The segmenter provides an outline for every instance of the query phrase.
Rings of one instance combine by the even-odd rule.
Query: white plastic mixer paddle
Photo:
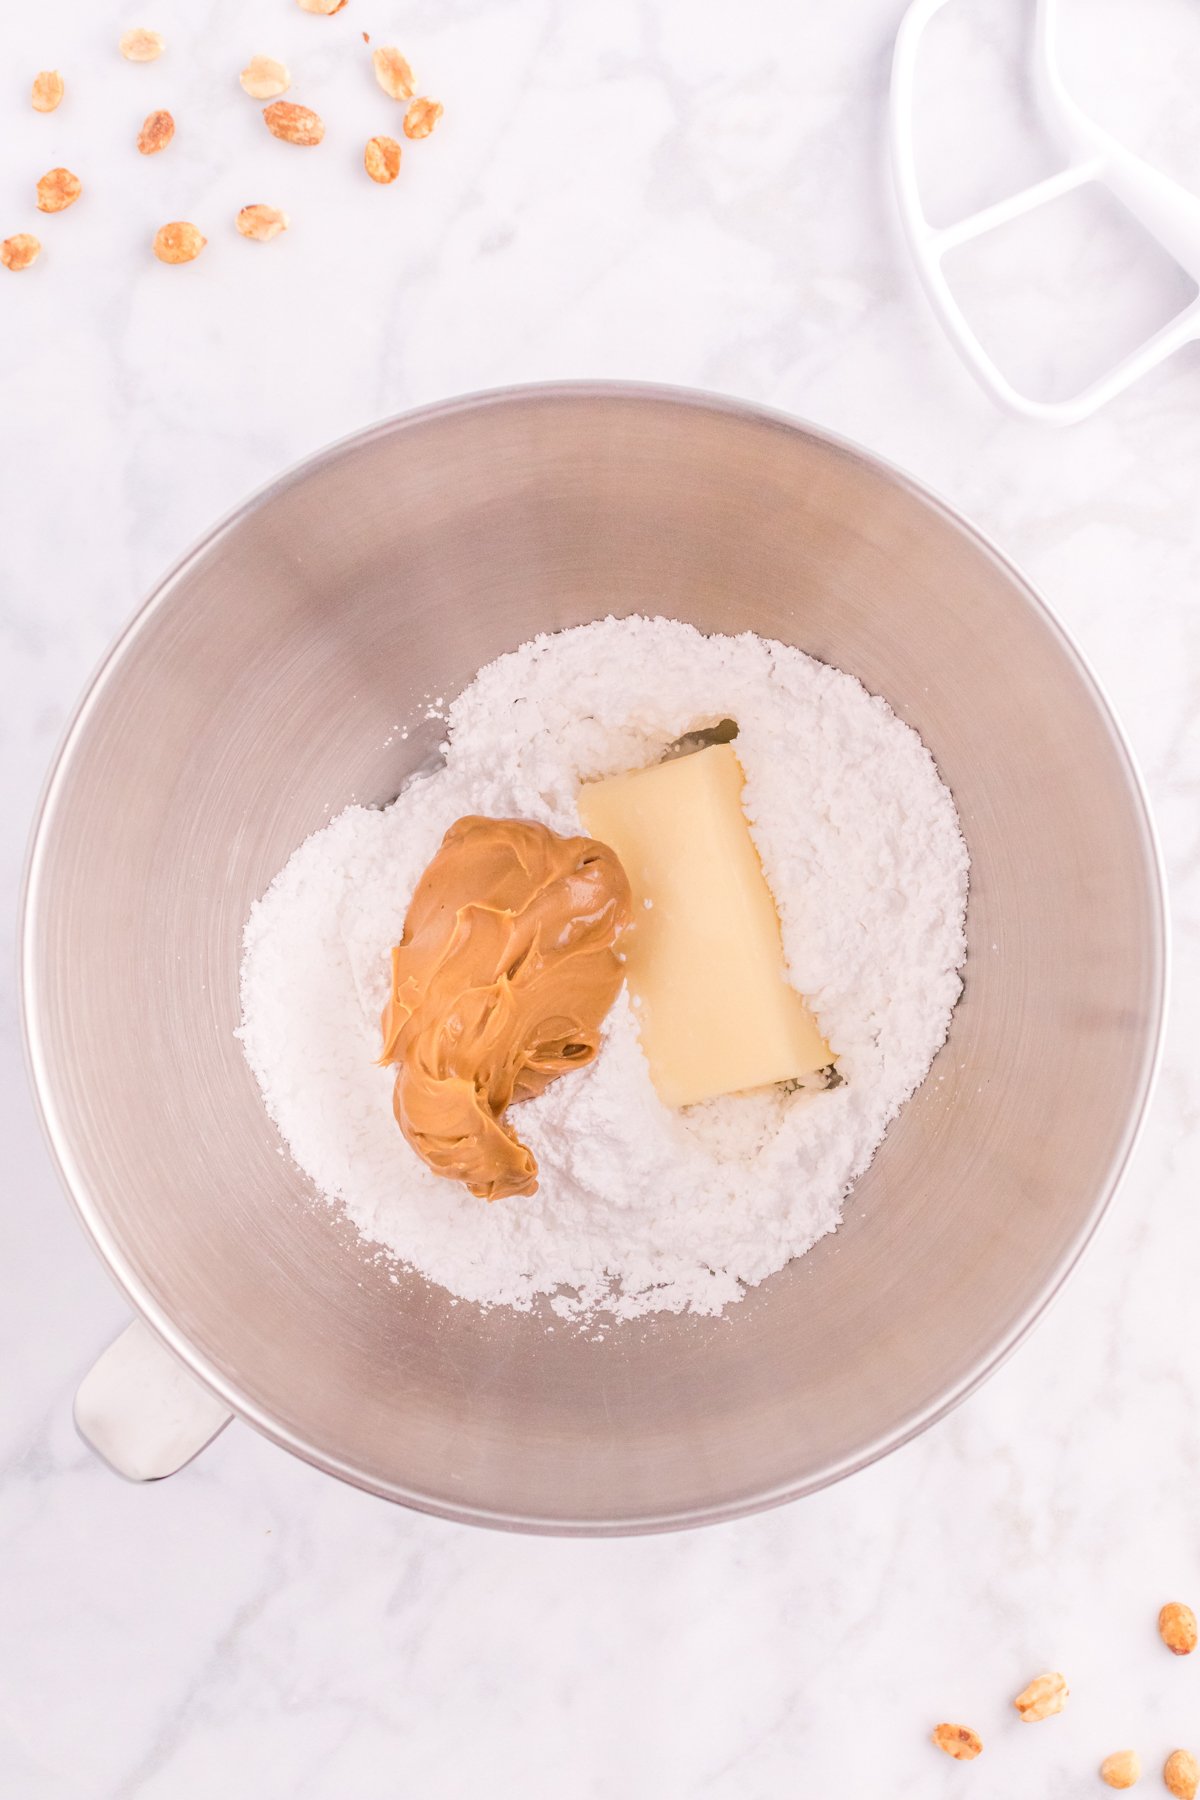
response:
[[[1070,424],[1088,417],[1185,344],[1200,337],[1200,297],[1196,299],[1101,377],[1070,398],[1041,402],[1017,391],[988,354],[957,302],[943,271],[944,258],[951,250],[1093,181],[1105,187],[1185,269],[1200,293],[1200,199],[1123,146],[1085,114],[1064,87],[1056,55],[1054,31],[1059,0],[1038,0],[1035,34],[1035,65],[1043,111],[1070,159],[1064,170],[945,228],[933,228],[923,211],[915,168],[913,98],[918,53],[925,29],[947,0],[914,0],[903,20],[896,40],[891,85],[891,148],[901,219],[923,284],[937,315],[964,361],[992,398],[1017,414],[1048,423]]]

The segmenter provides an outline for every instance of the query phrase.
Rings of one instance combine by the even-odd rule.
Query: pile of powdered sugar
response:
[[[445,768],[414,781],[385,812],[352,806],[298,848],[246,924],[240,1038],[269,1112],[298,1165],[369,1241],[466,1300],[525,1308],[545,1294],[563,1317],[636,1316],[657,1310],[717,1312],[837,1225],[845,1196],[943,1042],[960,988],[968,862],[953,802],[920,738],[854,679],[789,647],[754,637],[706,637],[680,622],[640,618],[605,621],[532,641],[484,669],[450,709]],[[780,916],[789,971],[837,1053],[845,1084],[828,1092],[733,1096],[676,1113],[657,1101],[625,992],[612,1009],[598,1061],[512,1111],[511,1122],[539,1160],[538,1195],[489,1205],[431,1173],[405,1142],[391,1116],[392,1071],[375,1066],[390,960],[414,886],[451,822],[467,813],[535,818],[564,833],[577,832],[579,782],[655,762],[671,739],[727,716],[737,720],[747,813]]]

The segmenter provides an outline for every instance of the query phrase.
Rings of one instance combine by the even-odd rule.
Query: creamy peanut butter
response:
[[[392,993],[383,1013],[384,1064],[398,1064],[394,1093],[394,1114],[408,1142],[437,1174],[463,1181],[474,1195],[490,1200],[537,1191],[537,1161],[503,1119],[508,1104],[534,1097],[561,1075],[589,1064],[597,1053],[601,1024],[619,990],[623,971],[613,946],[630,918],[630,886],[614,851],[587,837],[565,838],[532,821],[469,816],[455,822],[420,880],[406,916],[403,938],[392,950]]]

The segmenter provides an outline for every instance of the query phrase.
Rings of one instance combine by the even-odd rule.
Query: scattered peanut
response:
[[[366,171],[372,180],[380,184],[391,184],[399,174],[401,158],[401,147],[396,140],[385,136],[375,136],[370,139],[365,147],[364,160]]]
[[[1069,1697],[1069,1688],[1061,1673],[1053,1672],[1038,1676],[1015,1698],[1014,1705],[1023,1720],[1027,1722],[1038,1722],[1063,1711]]]
[[[127,60],[140,63],[153,61],[162,55],[165,49],[165,41],[160,33],[142,28],[135,28],[125,32],[119,42],[120,53]]]
[[[1163,1779],[1168,1791],[1179,1800],[1195,1800],[1200,1784],[1200,1764],[1190,1751],[1178,1748],[1168,1757],[1163,1770]]]
[[[19,233],[0,242],[0,265],[13,272],[21,271],[29,267],[37,258],[41,251],[41,242],[35,235],[28,233]]]
[[[424,139],[430,135],[438,121],[443,115],[444,109],[441,103],[422,96],[413,100],[407,109],[403,124],[404,134],[411,139]]]
[[[372,55],[372,62],[377,80],[381,88],[394,100],[411,99],[415,91],[415,84],[412,70],[407,60],[395,46],[378,48]]]
[[[289,143],[302,146],[315,146],[322,142],[325,132],[324,124],[318,115],[309,108],[288,101],[277,101],[263,109],[263,116],[268,128],[276,138]]]
[[[154,253],[159,260],[168,264],[182,264],[194,260],[206,245],[207,240],[195,225],[185,221],[177,221],[166,224],[157,231],[153,243]]]
[[[32,105],[34,110],[43,113],[55,111],[64,97],[65,87],[62,75],[56,71],[42,71],[36,76],[32,85]]]
[[[961,1725],[944,1723],[937,1725],[932,1734],[932,1741],[935,1746],[956,1760],[972,1760],[981,1754],[983,1746],[979,1736],[969,1728]]]
[[[1158,1619],[1158,1630],[1164,1644],[1176,1655],[1186,1655],[1193,1652],[1197,1645],[1197,1621],[1193,1610],[1183,1603],[1169,1602],[1161,1608]]]
[[[238,76],[244,91],[254,99],[271,101],[263,110],[264,121],[274,137],[297,146],[316,146],[324,140],[325,125],[315,110],[276,98],[289,90],[292,78],[286,65],[268,56],[254,55]],[[376,81],[391,98],[408,103],[403,121],[403,134],[410,140],[428,138],[445,112],[441,103],[426,96],[416,98],[412,67],[396,46],[386,46],[371,53]],[[158,260],[171,264],[190,262],[198,256],[208,241],[193,223],[174,220],[157,230],[152,244]],[[73,205],[83,191],[79,178],[66,168],[54,168],[37,183],[37,206],[44,213],[60,212]],[[280,209],[257,203],[242,208],[236,218],[239,233],[255,241],[269,241],[289,228],[288,215]],[[374,182],[387,186],[398,178],[402,154],[401,143],[381,134],[370,139],[363,154],[366,171]],[[161,108],[148,114],[135,140],[141,155],[158,154],[174,140],[175,122],[171,112]],[[126,30],[119,39],[120,54],[130,62],[156,61],[167,48],[161,32],[138,27]],[[31,233],[18,233],[0,243],[0,265],[13,271],[28,268],[41,253],[41,241]],[[56,110],[65,96],[65,81],[59,71],[43,70],[34,77],[31,92],[32,108],[45,114]],[[965,1760],[981,1753],[978,1737],[963,1726],[938,1726],[933,1740],[949,1754]],[[349,0],[296,0],[302,11],[327,16],[340,12]],[[361,39],[369,47],[370,32],[363,30]],[[1066,1695],[1062,1699],[1048,1710],[1060,1710]],[[1024,1710],[1022,1716],[1046,1716]]]
[[[49,171],[37,183],[37,206],[39,211],[49,214],[63,211],[73,204],[80,196],[83,187],[79,178],[66,168],[59,167]]]
[[[239,76],[240,83],[244,91],[251,97],[258,100],[271,100],[286,92],[291,84],[290,72],[284,64],[268,56],[258,55],[252,57]]]
[[[238,231],[246,238],[261,241],[269,241],[287,229],[290,222],[286,213],[279,209],[260,203],[246,205],[239,211],[236,221]]]
[[[149,114],[144,122],[137,139],[137,149],[144,155],[152,155],[162,151],[171,143],[175,134],[175,123],[171,112],[159,109]]]
[[[1113,1789],[1128,1789],[1134,1786],[1140,1778],[1141,1770],[1140,1760],[1136,1752],[1131,1750],[1124,1750],[1112,1754],[1105,1758],[1100,1767],[1100,1774],[1103,1781]]]

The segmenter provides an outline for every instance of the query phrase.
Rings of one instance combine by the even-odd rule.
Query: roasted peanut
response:
[[[38,181],[36,203],[39,211],[47,214],[60,212],[68,208],[81,196],[82,184],[78,177],[65,168],[59,167],[51,170]]]
[[[285,93],[291,85],[290,72],[284,64],[274,59],[261,55],[255,55],[241,72],[239,80],[244,91],[254,99],[271,100]]]
[[[981,1754],[983,1746],[979,1736],[969,1728],[958,1724],[942,1723],[935,1728],[932,1735],[933,1744],[955,1760],[972,1760]]]
[[[1185,1604],[1178,1602],[1169,1602],[1161,1608],[1158,1618],[1158,1630],[1164,1644],[1176,1655],[1186,1655],[1192,1653],[1197,1645],[1197,1621],[1193,1610]]]
[[[141,63],[155,60],[162,55],[165,49],[165,41],[160,33],[142,28],[135,28],[125,32],[119,42],[120,54],[127,60]]]
[[[1112,1788],[1124,1790],[1133,1787],[1140,1778],[1141,1770],[1140,1759],[1134,1750],[1124,1750],[1112,1754],[1105,1758],[1100,1767],[1100,1774],[1103,1781]]]
[[[175,133],[175,125],[173,117],[169,111],[158,110],[148,115],[138,135],[136,148],[144,155],[151,155],[159,153],[171,143]]]
[[[1200,1784],[1200,1764],[1192,1753],[1185,1749],[1177,1749],[1168,1757],[1163,1770],[1163,1779],[1168,1791],[1179,1800],[1195,1800]]]
[[[263,109],[263,116],[268,128],[274,136],[283,141],[300,146],[315,146],[322,142],[325,132],[324,124],[317,114],[309,108],[288,101],[277,101]]]
[[[55,111],[64,97],[65,87],[62,75],[57,71],[42,71],[36,76],[32,85],[32,105],[34,110],[43,113]]]
[[[29,268],[41,252],[41,242],[35,235],[28,233],[19,233],[0,242],[0,265],[14,273]]]
[[[443,115],[444,109],[441,103],[422,96],[413,100],[407,109],[403,123],[403,129],[406,136],[411,139],[424,139],[431,134],[438,121]]]
[[[365,147],[364,160],[366,171],[372,180],[380,184],[391,184],[399,174],[401,159],[401,147],[397,141],[389,137],[377,136],[370,139]]]
[[[413,71],[407,60],[395,46],[377,48],[372,55],[372,62],[378,83],[391,98],[401,100],[411,99],[415,91]]]
[[[1062,1673],[1050,1672],[1036,1678],[1015,1698],[1014,1705],[1023,1720],[1027,1722],[1038,1722],[1063,1711],[1069,1697],[1069,1689]]]
[[[194,224],[183,221],[175,221],[162,226],[156,234],[153,243],[154,253],[159,260],[168,264],[183,264],[196,259],[208,241]]]
[[[238,213],[236,223],[239,233],[250,240],[269,241],[287,229],[289,222],[288,215],[281,210],[259,202],[243,207]]]

